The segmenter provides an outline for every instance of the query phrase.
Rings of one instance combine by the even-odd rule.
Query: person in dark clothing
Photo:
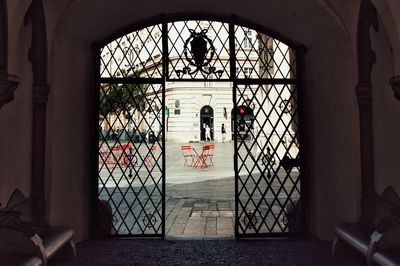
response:
[[[223,144],[226,140],[226,130],[224,125],[223,123],[221,127],[222,139]]]

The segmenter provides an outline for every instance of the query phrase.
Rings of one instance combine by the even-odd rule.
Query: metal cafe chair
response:
[[[206,144],[206,146],[209,146],[209,149],[206,156],[206,160],[210,161],[209,162],[208,165],[211,166],[213,166],[213,158],[215,145],[213,144]]]
[[[114,147],[108,147],[107,145],[99,144],[99,153],[100,155],[99,160],[99,164],[103,164],[103,163],[107,165],[112,165],[116,163],[116,161],[114,157],[115,155],[115,151],[118,150]]]
[[[156,148],[156,146],[152,145],[148,153],[147,154],[144,159],[144,163],[149,167],[152,167],[154,164],[154,156],[156,155],[154,155]]]
[[[107,145],[100,144],[100,143],[98,144],[99,150],[99,164],[104,164],[102,163],[108,164],[110,153],[106,146]]]
[[[109,157],[111,164],[117,164],[117,162],[120,166],[124,166],[125,165],[125,161],[124,157],[126,156],[126,150],[128,145],[130,148],[129,144],[124,144],[121,146],[122,145],[118,145],[111,147],[111,153],[113,153],[109,155]]]
[[[191,166],[192,167],[194,163],[196,155],[192,154],[192,147],[189,145],[183,145],[182,144],[181,149],[183,155],[184,161],[184,166]],[[191,162],[190,165],[189,165],[189,161]]]
[[[201,154],[199,154],[193,149],[196,154],[198,155],[197,158],[196,162],[193,164],[193,168],[196,168],[200,166],[202,168],[208,168],[207,162],[206,162],[210,149],[210,145],[205,145],[202,147],[202,151]]]
[[[127,144],[122,144],[121,149],[121,153],[119,158],[119,162],[121,166],[126,166],[129,162],[129,157],[128,159],[129,154],[129,150],[131,146],[130,145],[129,143],[125,143]]]

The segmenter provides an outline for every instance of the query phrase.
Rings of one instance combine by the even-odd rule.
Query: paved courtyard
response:
[[[223,178],[194,182],[175,184],[167,184],[166,212],[167,216],[166,223],[166,227],[167,237],[171,238],[182,237],[198,238],[229,237],[234,237],[234,181],[232,176],[227,178]]]
[[[234,229],[235,203],[234,190],[235,184],[233,162],[233,142],[230,143],[215,143],[215,150],[213,158],[213,166],[206,168],[194,168],[185,166],[180,146],[189,144],[173,143],[166,143],[166,214],[166,219],[165,223],[167,239],[201,239],[234,238]],[[148,167],[143,165],[130,171],[128,167],[103,166],[100,171],[101,183],[99,187],[100,191],[100,198],[108,200],[111,196],[113,202],[112,207],[114,212],[118,209],[115,220],[116,228],[120,234],[156,231],[161,234],[161,192],[162,182],[160,150],[158,146],[155,153],[157,164],[153,164]],[[265,226],[269,227],[271,231],[282,231],[282,226],[283,215],[281,206],[287,206],[288,202],[287,192],[293,191],[291,199],[300,198],[295,184],[286,181],[287,177],[283,174],[270,185],[272,189],[268,193],[264,194],[268,185],[263,179],[258,168],[252,169],[254,165],[246,150],[242,149],[240,153],[247,166],[240,169],[240,175],[247,177],[250,172],[253,179],[245,181],[245,186],[249,191],[242,190],[240,200],[248,204],[245,208],[256,209],[255,204],[265,197],[264,206],[258,206],[259,210],[265,207],[268,218]],[[199,151],[205,143],[191,143],[192,147]],[[147,228],[140,225],[142,221],[146,226],[150,222],[151,226]],[[249,193],[254,200],[248,203]],[[267,210],[265,206],[272,206],[271,210]],[[146,216],[147,213],[152,213],[151,217]],[[137,157],[145,158],[145,154]],[[253,189],[256,185],[261,189]],[[280,189],[284,183],[284,189]],[[128,177],[131,172],[132,177]]]

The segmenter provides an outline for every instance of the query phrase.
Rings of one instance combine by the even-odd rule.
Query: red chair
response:
[[[120,162],[121,152],[122,150],[120,145],[115,146],[111,147],[111,153],[113,153],[109,155],[110,161],[113,164],[117,164],[117,162]]]
[[[199,165],[202,168],[208,168],[207,162],[206,162],[210,149],[210,145],[204,145],[202,148],[202,153],[197,156],[197,159],[193,166],[193,168],[197,168]]]
[[[192,147],[188,145],[184,145],[180,147],[183,155],[184,161],[184,166],[189,166],[188,162],[190,159],[191,164],[189,165],[192,167],[194,163],[195,157],[194,153],[193,155],[192,152]]]
[[[115,159],[113,156],[112,152],[113,148],[110,149],[106,144],[102,145],[103,144],[99,144],[99,154],[101,158],[99,158],[99,164],[104,164],[102,163],[109,165],[115,164]]]
[[[206,160],[210,160],[209,161],[208,165],[211,166],[213,166],[213,158],[215,145],[213,144],[209,144],[205,145],[210,147],[209,148],[208,152],[206,156]]]
[[[126,166],[128,161],[129,150],[131,146],[130,147],[130,143],[124,144],[121,146],[119,145],[111,147],[106,147],[108,146],[99,144],[99,153],[102,159],[99,159],[99,164],[104,163],[108,165],[114,165],[118,162],[121,166]]]
[[[107,161],[108,159],[109,153],[106,147],[104,146],[107,146],[99,143],[98,145],[99,151],[99,164],[101,164],[106,163],[107,165]]]
[[[127,144],[122,144],[121,150],[121,154],[122,153],[120,157],[117,158],[119,158],[119,162],[121,166],[126,166],[129,162],[128,156],[130,151],[129,152],[130,148],[131,148],[130,143],[125,143]]]
[[[154,153],[156,149],[156,146],[152,145],[148,153],[147,154],[144,159],[144,163],[149,167],[152,167],[154,164],[154,155],[155,157]]]

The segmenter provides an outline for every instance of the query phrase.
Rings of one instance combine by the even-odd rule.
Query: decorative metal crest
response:
[[[223,72],[221,69],[217,71],[215,67],[208,67],[208,69],[205,69],[206,65],[207,67],[213,59],[215,55],[215,48],[213,44],[211,39],[206,35],[208,30],[204,29],[199,32],[189,29],[191,34],[189,38],[185,41],[184,48],[184,54],[186,59],[190,65],[196,67],[193,71],[189,66],[185,66],[182,70],[176,70],[178,77],[180,77],[187,74],[191,75],[199,71],[207,75],[212,74],[216,74],[220,78]],[[188,46],[190,42],[190,51]]]

